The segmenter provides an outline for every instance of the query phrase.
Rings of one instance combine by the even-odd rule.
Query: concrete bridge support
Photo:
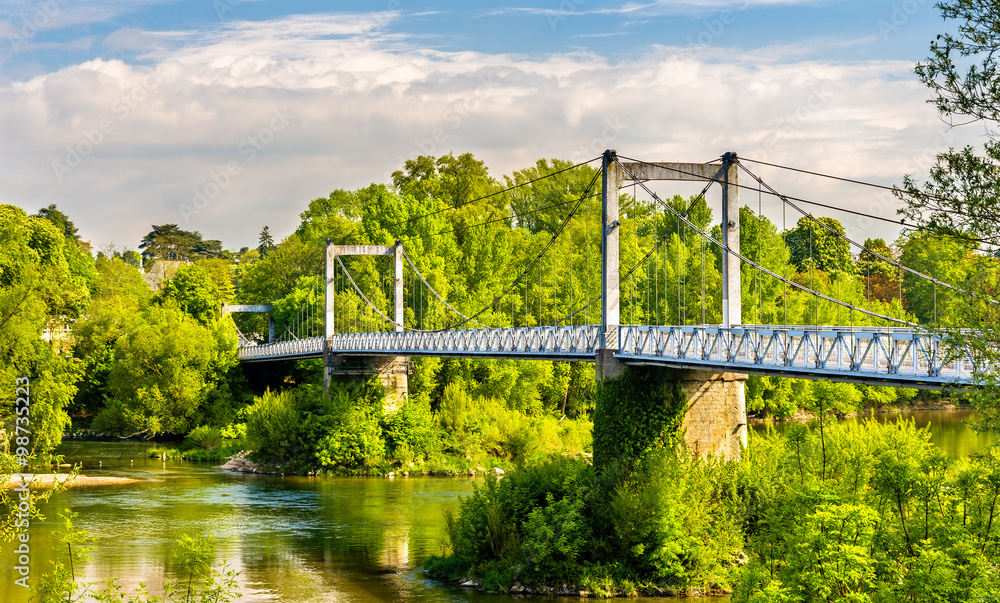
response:
[[[625,372],[625,365],[613,355],[619,348],[620,301],[619,280],[619,213],[618,192],[624,180],[676,180],[705,182],[713,180],[722,184],[722,242],[730,249],[738,253],[740,248],[739,206],[736,155],[728,152],[720,164],[662,163],[619,163],[615,151],[609,150],[604,153],[602,192],[602,304],[600,348],[595,356],[597,380],[617,378]],[[739,459],[747,440],[746,413],[744,384],[747,376],[740,374],[662,368],[671,372],[670,379],[680,384],[686,399],[687,408],[683,423],[685,442],[692,452],[701,455],[720,455],[729,460]],[[723,253],[722,317],[724,327],[741,324],[740,262],[728,253]]]
[[[410,363],[408,357],[382,356],[351,356],[327,354],[325,364],[325,384],[328,389],[332,376],[342,376],[354,379],[366,380],[375,375],[386,393],[384,409],[388,411],[396,410],[404,403],[408,396],[408,375],[410,371]]]
[[[683,423],[685,445],[695,454],[721,456],[729,461],[741,459],[741,451],[747,444],[746,406],[744,385],[748,375],[735,373],[720,373],[705,371],[661,369],[670,371],[672,379],[679,382],[686,397],[687,408]]]

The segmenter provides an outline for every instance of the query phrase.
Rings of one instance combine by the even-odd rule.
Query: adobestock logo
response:
[[[139,82],[112,102],[110,108],[117,118],[104,118],[92,127],[84,131],[78,141],[65,147],[65,153],[61,161],[53,161],[51,165],[52,171],[58,182],[62,182],[66,176],[72,173],[114,133],[118,125],[131,117],[135,109],[149,97],[149,93],[162,83],[162,78],[154,69],[148,69]]]

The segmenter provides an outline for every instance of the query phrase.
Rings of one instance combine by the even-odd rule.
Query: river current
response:
[[[76,574],[93,583],[114,576],[130,591],[143,581],[151,593],[162,592],[163,581],[176,567],[170,553],[181,534],[212,534],[216,562],[227,561],[237,572],[243,603],[358,601],[511,601],[507,596],[477,594],[471,589],[428,580],[418,568],[427,557],[445,551],[444,513],[458,510],[459,499],[472,491],[475,480],[468,478],[397,477],[393,478],[317,478],[236,474],[214,469],[210,464],[148,459],[144,453],[150,444],[129,442],[67,442],[59,450],[69,462],[82,462],[84,474],[130,477],[141,480],[134,484],[70,488],[42,505],[45,521],[34,521],[30,529],[30,583],[36,585],[53,557],[65,550],[53,537],[63,510],[78,513],[75,524],[95,537],[90,559]],[[964,456],[988,442],[962,423],[970,417],[966,411],[880,415],[880,421],[913,417],[920,426],[929,421],[935,443],[953,454]],[[14,583],[14,544],[2,542],[0,602],[29,603],[32,593]],[[701,602],[722,601],[726,598],[698,598]]]

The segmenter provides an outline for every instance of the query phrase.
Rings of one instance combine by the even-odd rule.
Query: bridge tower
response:
[[[409,363],[407,357],[387,356],[352,357],[330,353],[330,341],[335,332],[335,266],[338,256],[355,256],[359,255],[390,256],[394,258],[394,332],[404,331],[404,308],[402,242],[397,240],[394,246],[358,245],[335,245],[328,237],[325,258],[325,337],[323,358],[324,362],[324,391],[328,391],[332,374],[359,376],[378,375],[387,392],[387,405],[394,406],[407,396]]]
[[[641,163],[619,162],[615,150],[606,150],[603,159],[602,200],[602,298],[600,338],[595,360],[598,380],[616,378],[624,372],[624,364],[613,355],[619,350],[620,302],[619,277],[619,189],[624,181],[671,180],[678,181],[719,182],[722,187],[722,242],[731,250],[739,254],[740,242],[737,157],[735,153],[725,153],[721,163]],[[690,449],[697,454],[720,454],[728,459],[738,459],[747,439],[745,392],[745,374],[699,370],[678,366],[662,369],[671,371],[673,379],[681,383],[687,399],[687,410],[684,421],[685,440]],[[722,253],[722,328],[732,328],[742,324],[740,269],[740,260],[729,253]]]

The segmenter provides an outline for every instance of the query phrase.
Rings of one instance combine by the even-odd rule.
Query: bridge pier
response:
[[[409,358],[400,356],[352,356],[327,354],[324,364],[324,387],[329,388],[331,377],[338,375],[364,380],[376,375],[386,393],[384,410],[391,411],[398,409],[408,397],[408,375],[410,371]]]
[[[620,348],[619,205],[619,190],[624,180],[667,180],[716,181],[722,185],[722,242],[730,250],[738,254],[740,249],[738,187],[738,172],[735,153],[725,153],[720,164],[648,163],[620,163],[614,150],[604,152],[602,190],[602,308],[600,337],[595,359],[597,380],[616,379],[625,373],[626,367],[615,355]],[[733,373],[660,368],[669,372],[667,381],[679,384],[686,406],[683,420],[684,440],[688,448],[697,455],[717,455],[729,460],[739,459],[747,440],[745,393],[744,386],[747,375]],[[723,253],[722,327],[741,324],[740,263],[727,253]],[[634,392],[640,397],[651,392]],[[645,426],[657,431],[661,426]]]
[[[721,456],[727,460],[739,460],[747,442],[747,426],[745,392],[745,382],[748,375],[736,373],[689,370],[661,369],[670,371],[672,380],[680,383],[686,398],[686,409],[683,422],[684,442],[691,452],[697,455]]]

